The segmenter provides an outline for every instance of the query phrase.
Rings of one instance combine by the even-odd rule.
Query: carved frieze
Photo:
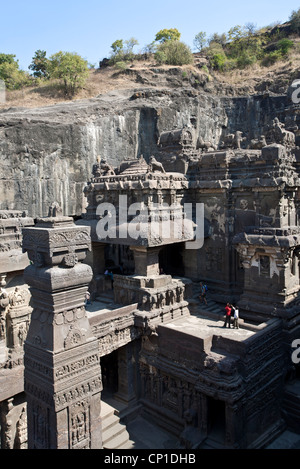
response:
[[[71,386],[68,390],[63,390],[59,392],[55,393],[54,398],[55,406],[57,411],[74,404],[80,399],[87,399],[93,394],[101,392],[103,387],[102,382],[100,375],[98,376],[91,377],[91,379],[80,383],[75,386]]]
[[[104,335],[99,337],[98,342],[99,340],[99,352],[101,357],[107,355],[121,347],[122,347],[131,342],[140,336],[140,332],[136,328],[132,326],[133,327],[128,327],[124,329],[116,329],[113,331],[109,332]],[[97,331],[94,331],[94,334],[97,335]]]

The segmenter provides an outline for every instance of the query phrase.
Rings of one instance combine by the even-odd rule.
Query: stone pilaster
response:
[[[90,237],[89,228],[74,225],[72,218],[57,216],[40,219],[35,227],[23,230],[23,250],[27,251],[32,264],[25,271],[24,276],[31,290],[33,311],[25,345],[25,388],[28,405],[28,449],[94,449],[102,447],[101,432],[100,407],[102,386],[98,345],[97,339],[92,335],[84,304],[86,291],[92,278],[91,266],[81,263],[90,247]]]
[[[133,347],[132,342],[123,347],[118,350],[118,391],[116,397],[124,402],[128,405],[135,403],[137,399],[135,387],[135,362],[133,359]]]
[[[134,251],[135,269],[135,275],[139,276],[143,276],[147,277],[159,275],[159,255],[160,247],[151,248],[142,246],[133,246],[130,248]]]

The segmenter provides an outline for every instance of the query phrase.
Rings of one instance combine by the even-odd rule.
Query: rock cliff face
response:
[[[225,134],[241,131],[249,138],[259,138],[265,125],[272,119],[282,113],[287,105],[285,96],[237,98],[225,98],[191,89],[144,89],[114,91],[89,100],[60,104],[43,108],[29,109],[11,109],[0,112],[0,209],[27,210],[30,217],[47,216],[49,205],[55,200],[61,205],[64,215],[80,216],[84,210],[86,202],[83,192],[84,187],[91,176],[92,167],[99,155],[104,158],[113,166],[118,166],[123,160],[131,160],[143,155],[147,161],[151,155],[159,156],[158,138],[164,132],[182,128],[186,126],[192,128],[196,143],[198,140],[209,141],[217,148]]]

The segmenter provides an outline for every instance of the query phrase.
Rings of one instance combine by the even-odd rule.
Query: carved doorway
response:
[[[103,395],[112,395],[118,391],[118,351],[116,350],[108,355],[101,357],[101,361],[100,361],[102,377],[103,387]]]
[[[208,437],[222,444],[225,442],[225,430],[226,426],[225,411],[225,401],[217,400],[211,397],[207,397],[207,419]]]
[[[159,268],[163,270],[164,274],[167,274],[172,276],[176,276],[183,277],[185,274],[184,264],[183,260],[185,245],[184,243],[175,243],[173,244],[164,246],[159,253]]]

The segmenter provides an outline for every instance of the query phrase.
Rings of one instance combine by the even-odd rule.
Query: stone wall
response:
[[[28,210],[29,217],[45,216],[50,203],[56,200],[61,206],[65,215],[80,216],[86,205],[82,190],[91,176],[91,169],[98,155],[106,159],[112,166],[117,166],[124,160],[131,160],[143,155],[147,161],[151,155],[160,156],[158,144],[160,135],[167,131],[191,126],[195,135],[195,142],[209,141],[216,147],[226,133],[241,130],[246,137],[258,138],[268,120],[283,110],[285,97],[250,98],[222,99],[188,90],[142,93],[138,99],[132,92],[123,90],[114,94],[103,95],[96,99],[63,104],[36,109],[14,109],[0,112],[0,169],[2,176],[0,184],[0,209],[15,209]]]
[[[239,341],[234,338],[213,334],[200,338],[164,325],[157,326],[158,336],[143,342],[140,363],[144,412],[150,416],[159,415],[161,424],[170,431],[182,437],[186,434],[187,426],[190,426],[190,435],[197,435],[197,448],[201,448],[201,444],[209,436],[212,414],[208,411],[211,404],[224,412],[224,447],[239,448],[263,447],[282,426],[282,419],[280,410],[282,382],[281,372],[284,361],[280,320],[271,320],[252,329],[254,333],[245,340]]]

